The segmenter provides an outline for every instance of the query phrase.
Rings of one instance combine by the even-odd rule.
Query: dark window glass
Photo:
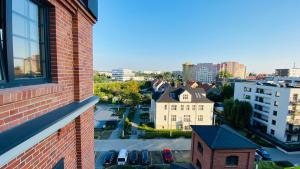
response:
[[[57,162],[53,167],[52,169],[64,169],[64,158],[63,158]]]
[[[271,134],[274,135],[275,133],[275,132],[272,128],[271,130]]]
[[[276,121],[274,120],[272,120],[272,124],[275,125],[276,125]]]
[[[230,156],[226,157],[226,166],[237,166],[238,164],[238,156]]]
[[[276,116],[277,116],[277,111],[273,111],[273,115]]]
[[[202,169],[202,166],[199,160],[197,160],[196,165],[198,169]]]
[[[198,143],[198,147],[197,145],[198,150],[202,155],[203,152],[203,147],[201,143],[199,141]]]

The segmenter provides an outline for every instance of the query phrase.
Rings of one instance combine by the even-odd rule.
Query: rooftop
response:
[[[191,126],[194,132],[198,134],[207,145],[212,149],[256,149],[259,147],[256,144],[244,137],[229,127],[225,125],[217,126],[207,126],[197,125],[193,125]]]

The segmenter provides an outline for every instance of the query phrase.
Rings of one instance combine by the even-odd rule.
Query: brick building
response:
[[[99,98],[93,96],[92,27],[97,19],[97,0],[0,0],[0,129],[0,169],[15,168],[75,168],[94,169],[93,107]]]
[[[240,135],[230,128],[224,125],[220,126],[197,126],[195,125],[191,127],[193,128],[192,137],[192,150],[191,155],[192,159],[192,163],[195,168],[202,169],[223,169],[227,168],[238,169],[253,169],[255,154],[256,149],[258,148],[256,144],[252,143],[251,141],[244,137]]]

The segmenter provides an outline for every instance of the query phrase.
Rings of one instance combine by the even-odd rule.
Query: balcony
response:
[[[293,135],[300,135],[300,128],[296,129],[298,128],[294,129],[288,129],[287,128],[286,133]]]
[[[263,119],[256,117],[253,116],[253,120],[257,121],[258,122],[263,124],[268,125],[268,120],[264,119]]]

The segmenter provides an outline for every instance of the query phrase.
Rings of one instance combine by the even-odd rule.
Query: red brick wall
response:
[[[95,21],[79,2],[75,0],[70,1],[60,0],[48,0],[50,5],[49,21],[50,33],[49,37],[50,45],[51,69],[52,83],[4,89],[0,89],[0,132],[42,115],[50,111],[68,104],[74,101],[81,101],[93,95],[93,86],[92,75],[93,71],[92,50],[92,27]],[[70,124],[64,127],[61,131],[52,135],[18,157],[3,168],[24,168],[48,168],[56,163],[60,158],[65,157],[65,168],[94,168],[93,135],[93,109],[91,108]]]
[[[208,146],[197,134],[193,132],[192,139],[192,150],[191,152],[192,162],[195,167],[197,163],[197,159],[201,163],[202,169],[224,169],[228,168],[239,169],[253,169],[255,151],[254,149],[250,150],[245,149],[243,150],[216,150],[212,151]],[[239,157],[239,161],[238,166],[233,167],[233,166],[228,167],[227,165],[226,167],[226,157],[230,156],[231,155],[237,156]],[[198,150],[197,146],[199,141],[202,144],[203,148],[203,153],[201,154]]]

